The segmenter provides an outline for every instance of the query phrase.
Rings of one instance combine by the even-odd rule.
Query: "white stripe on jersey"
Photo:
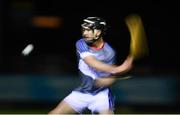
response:
[[[95,74],[93,69],[92,71],[92,68],[87,65],[83,60],[84,59],[80,59],[79,62],[79,70],[84,74],[93,78],[94,80],[97,76],[96,77],[96,72]]]
[[[84,53],[80,53],[81,58],[83,59],[87,56],[91,55],[95,55],[89,52],[82,52]]]

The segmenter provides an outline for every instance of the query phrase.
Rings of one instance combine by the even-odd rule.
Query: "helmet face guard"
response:
[[[90,29],[94,31],[96,29],[101,30],[101,34],[102,35],[98,36],[98,39],[96,38],[95,40],[95,38],[91,40],[86,41],[87,44],[91,46],[92,45],[101,37],[105,34],[106,28],[106,24],[105,20],[101,19],[103,18],[95,17],[89,17],[83,20],[83,24],[80,26],[84,29]]]

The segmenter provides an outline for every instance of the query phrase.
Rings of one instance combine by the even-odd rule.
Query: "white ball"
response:
[[[34,48],[33,44],[29,44],[23,49],[22,54],[22,55],[26,56],[30,54]]]

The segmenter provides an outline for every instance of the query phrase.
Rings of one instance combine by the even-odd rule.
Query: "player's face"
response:
[[[84,39],[88,41],[88,40],[92,40],[94,37],[94,33],[92,29],[87,28],[83,28],[82,33],[82,34],[84,38]]]
[[[93,40],[93,39],[98,37],[100,35],[100,31],[95,29],[96,30],[94,30],[87,28],[83,28],[82,33],[83,36],[86,41]]]

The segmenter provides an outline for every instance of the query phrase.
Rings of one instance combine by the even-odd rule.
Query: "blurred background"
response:
[[[105,40],[111,44],[118,53],[117,63],[120,64],[128,54],[129,48],[129,42],[130,36],[124,21],[125,17],[130,14],[135,13],[141,16],[147,36],[149,49],[149,55],[136,61],[133,69],[130,74],[133,78],[126,80],[120,80],[112,86],[112,90],[115,96],[116,101],[115,108],[115,113],[180,113],[180,96],[179,85],[180,81],[179,70],[180,63],[179,48],[179,19],[179,7],[177,3],[172,1],[162,1],[164,2],[150,0],[146,1],[142,0],[110,1],[83,1],[78,1],[44,0],[0,0],[0,113],[12,113],[16,114],[21,113],[26,113],[30,114],[39,113],[47,113],[52,109],[79,84],[76,53],[75,52],[75,43],[81,36],[81,24],[83,19],[89,16],[98,16],[107,20],[109,27]],[[22,50],[29,44],[33,44],[34,48],[30,54],[26,56],[21,55]]]

